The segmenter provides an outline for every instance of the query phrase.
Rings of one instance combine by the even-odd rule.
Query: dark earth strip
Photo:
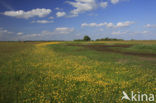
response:
[[[156,57],[156,54],[150,53],[141,53],[137,52],[125,51],[121,51],[120,48],[128,48],[134,45],[120,45],[122,44],[118,45],[82,45],[70,44],[67,46],[77,46],[86,47],[90,49],[96,50],[97,51],[110,52],[123,54],[127,55],[131,55],[145,57]]]

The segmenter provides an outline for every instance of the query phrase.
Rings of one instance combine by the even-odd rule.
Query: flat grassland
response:
[[[121,97],[123,96],[122,91],[126,91],[128,93],[132,92],[131,91],[149,94],[156,93],[156,41],[100,41],[98,42],[0,42],[0,103],[114,103],[129,102],[125,100],[121,102]]]

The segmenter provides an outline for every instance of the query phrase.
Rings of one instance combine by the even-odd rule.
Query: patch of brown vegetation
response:
[[[127,55],[131,55],[145,57],[153,57],[151,58],[156,57],[156,54],[148,53],[143,53],[128,51],[121,51],[120,47],[121,48],[127,48],[133,46],[133,45],[122,44],[110,45],[79,45],[71,44],[68,46],[79,46],[91,49],[104,52],[109,52],[123,54]]]

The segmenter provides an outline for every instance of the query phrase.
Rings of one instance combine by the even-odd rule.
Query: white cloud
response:
[[[32,23],[41,23],[42,24],[53,23],[54,21],[42,20],[38,20],[36,21],[32,21]]]
[[[93,23],[88,23],[90,24],[84,23],[80,25],[83,27],[100,27],[106,25],[108,23],[104,22],[106,23],[99,23],[101,24]]]
[[[111,28],[115,27],[116,26],[112,23],[106,23],[106,27]]]
[[[18,18],[22,18],[26,19],[37,16],[38,17],[44,17],[51,13],[52,11],[53,10],[42,8],[43,9],[36,8],[38,9],[33,9],[29,11],[17,10],[19,11],[6,11],[3,13],[4,15]]]
[[[43,40],[41,39],[45,38],[49,39],[49,37],[54,36],[62,35],[67,34],[69,34],[73,32],[74,30],[74,28],[63,27],[59,27],[57,28],[53,31],[49,31],[45,30],[40,33],[26,34],[19,37],[21,40],[27,40],[36,39]]]
[[[152,24],[146,24],[145,27],[150,28],[156,28],[156,25]]]
[[[33,33],[31,34],[27,34],[20,36],[18,36],[19,40],[30,40],[34,38],[42,38],[43,36],[47,36],[39,33]]]
[[[118,22],[116,26],[117,27],[126,27],[131,25],[135,23],[136,22],[130,21],[126,21],[124,22]]]
[[[18,32],[17,35],[20,36],[24,34],[23,32]]]
[[[57,10],[61,10],[61,8],[56,7],[55,9]]]
[[[93,10],[94,9],[97,7],[96,1],[94,0],[75,0],[75,2],[69,1],[67,2],[75,8],[75,10],[74,8],[71,12],[72,15],[76,16],[80,13]]]
[[[54,17],[52,16],[50,17],[48,18],[50,19],[54,19]]]
[[[13,40],[15,35],[14,36],[14,32],[12,32],[6,29],[0,27],[0,41],[11,40]]]
[[[57,12],[56,15],[58,17],[62,17],[66,15],[66,12]]]
[[[108,3],[106,0],[105,2],[101,1],[101,2],[97,0],[76,0],[72,1],[68,1],[66,2],[74,7],[74,9],[70,11],[71,15],[68,17],[73,17],[77,16],[81,13],[94,10],[98,8],[99,7],[105,8],[108,7]],[[109,1],[113,4],[115,4],[121,1],[119,0],[111,0]]]
[[[108,23],[107,22],[96,24],[98,23],[88,23],[90,24],[84,23],[80,25],[83,27],[99,27],[104,26],[110,28],[116,28],[123,27],[127,27],[135,23],[132,21],[126,21],[124,22],[119,22],[116,24],[110,23],[112,22]]]
[[[119,3],[119,0],[111,0],[112,5],[113,4],[115,4]]]
[[[130,1],[128,0],[111,0],[109,1],[113,4],[116,4],[123,1]]]
[[[143,34],[141,35],[146,34],[151,34],[151,32],[149,31],[114,31],[110,34],[117,35],[140,35]]]
[[[113,31],[112,34],[115,35],[123,35],[129,33],[126,31],[123,32],[119,31]]]
[[[8,34],[12,34],[14,32],[11,32],[5,29],[1,28],[0,29],[0,35]]]
[[[106,8],[108,6],[108,2],[101,2],[100,5],[102,8]]]
[[[57,33],[60,34],[68,34],[74,31],[74,28],[62,27],[58,27],[60,28],[56,28],[54,32],[57,34]]]
[[[151,32],[148,31],[143,31],[142,34],[147,34]]]

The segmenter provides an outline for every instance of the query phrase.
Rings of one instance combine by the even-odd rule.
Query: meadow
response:
[[[149,94],[152,93],[156,93],[156,41],[96,41],[84,42],[79,42],[0,42],[0,103],[128,103],[131,101],[125,100],[121,101],[122,95],[123,97],[122,90],[130,94],[131,91]],[[149,103],[146,100],[145,103]]]

